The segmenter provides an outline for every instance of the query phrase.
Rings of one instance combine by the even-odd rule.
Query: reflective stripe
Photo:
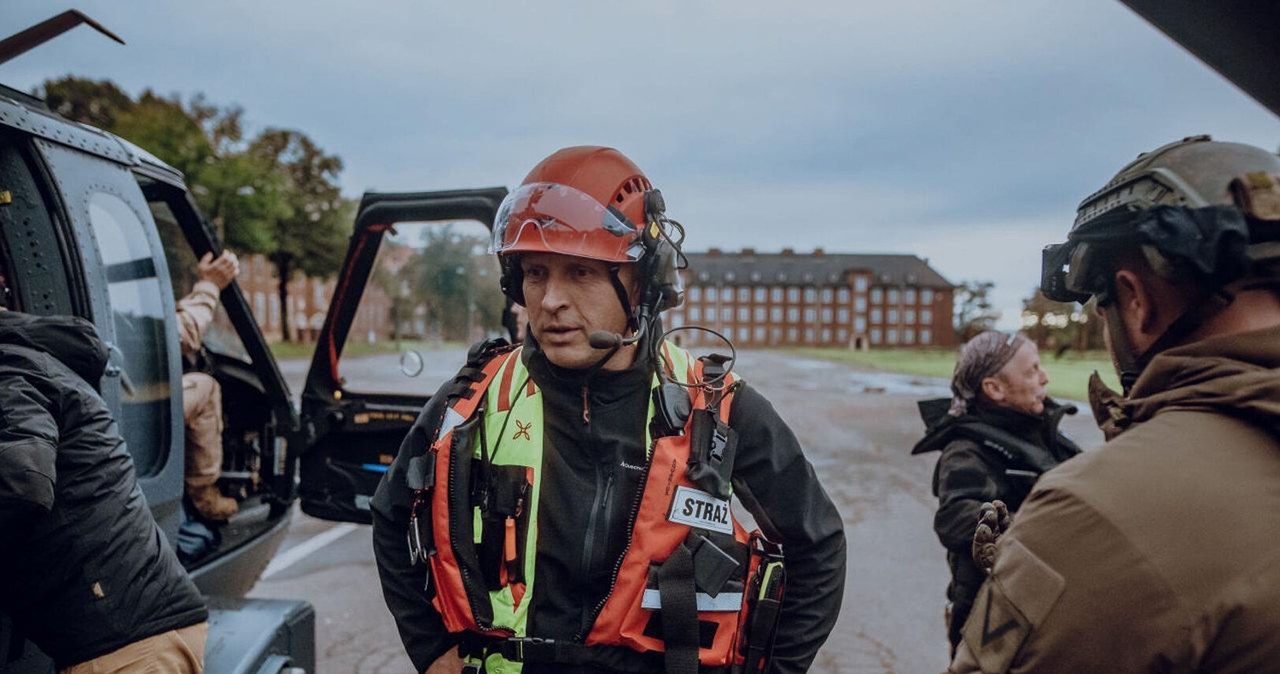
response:
[[[696,593],[697,610],[701,612],[736,612],[741,608],[743,595],[741,592],[722,592],[714,597],[705,593]],[[641,608],[648,610],[657,610],[662,608],[659,589],[645,589],[643,594]]]
[[[447,409],[442,422],[442,424],[436,438],[436,442],[443,438],[447,433],[460,424],[465,421],[465,418],[451,407]]]

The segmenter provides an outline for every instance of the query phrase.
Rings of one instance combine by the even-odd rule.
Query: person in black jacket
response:
[[[933,491],[940,501],[933,528],[946,551],[952,577],[946,593],[949,604],[947,627],[953,653],[961,638],[961,631],[986,574],[972,560],[972,545],[982,503],[1000,500],[1015,513],[1040,475],[1080,452],[1077,446],[1057,430],[1063,414],[1075,414],[1075,406],[1057,404],[1044,394],[1049,378],[1041,368],[1036,345],[1022,335],[987,331],[973,338],[962,347],[951,384],[953,399],[922,401],[919,405],[928,433],[913,449],[913,454],[941,450],[933,478]]]
[[[202,670],[208,613],[204,601],[154,520],[138,484],[133,463],[111,413],[96,389],[108,359],[108,350],[89,322],[73,317],[41,317],[0,309],[0,550],[0,610],[11,617],[16,628],[53,659],[61,673],[162,671],[196,674]]]
[[[639,202],[651,188],[631,161],[609,148],[566,148],[545,159],[514,195],[515,209],[543,207],[546,216],[507,220],[507,204],[499,212],[494,247],[504,262],[504,289],[528,309],[529,330],[518,358],[541,396],[543,453],[535,478],[541,482],[537,519],[536,564],[524,635],[554,642],[567,654],[581,654],[582,636],[592,629],[629,545],[642,545],[643,531],[628,537],[634,508],[649,471],[648,423],[655,348],[661,328],[654,312],[648,324],[643,290],[655,281],[641,277],[644,262],[612,264],[586,255],[606,244],[624,252],[628,229],[619,216],[597,204],[610,202],[630,222],[645,222]],[[790,429],[760,392],[746,384],[736,388],[728,423],[738,440],[732,475],[733,494],[752,512],[764,533],[784,548],[787,580],[769,672],[805,672],[837,620],[845,581],[845,542],[842,521]],[[415,501],[413,465],[438,436],[447,407],[472,375],[444,385],[422,412],[372,500],[375,554],[386,600],[416,671],[462,672],[452,648],[467,641],[466,633],[450,632],[431,601],[443,584],[405,549],[411,516],[426,516]],[[619,671],[663,671],[663,659],[630,660],[621,648],[607,649],[619,662],[533,662],[525,652],[522,672],[601,673]],[[589,233],[571,241],[555,237],[590,229],[556,221],[578,208],[613,225],[614,234]],[[592,182],[609,183],[612,168],[624,173],[595,197],[561,185],[568,181],[588,192]],[[510,440],[532,427],[517,421],[490,443]],[[547,248],[544,253],[512,247],[517,235]],[[489,659],[486,671],[510,671],[507,664]],[[686,466],[654,466],[664,476]],[[445,476],[436,471],[433,488],[444,489]],[[518,394],[525,386],[518,379],[510,386]],[[517,233],[506,227],[512,222],[525,230]],[[572,243],[575,253],[559,252]]]

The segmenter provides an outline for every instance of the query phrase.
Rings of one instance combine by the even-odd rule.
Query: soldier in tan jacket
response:
[[[185,432],[185,489],[194,506],[205,517],[212,520],[226,520],[238,511],[237,501],[221,494],[216,485],[221,472],[223,451],[221,392],[218,382],[202,370],[183,373],[183,408]],[[189,294],[177,302],[180,349],[185,360],[193,360],[200,351],[204,335],[214,316],[220,293],[238,275],[239,265],[235,254],[226,250],[216,258],[207,252],[197,264],[197,281]]]
[[[1280,158],[1258,148],[1195,137],[1144,154],[1082,204],[1067,243],[1046,248],[1042,289],[1052,300],[1096,300],[1106,325],[1109,347],[1126,391],[1123,399],[1093,381],[1089,397],[1110,441],[1043,476],[998,544],[993,572],[979,592],[951,672],[1280,672]]]

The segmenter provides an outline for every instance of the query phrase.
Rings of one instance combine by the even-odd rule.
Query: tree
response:
[[[439,327],[441,338],[468,341],[472,328],[497,329],[501,324],[501,316],[504,303],[497,282],[498,271],[495,259],[486,253],[487,242],[486,238],[457,232],[452,224],[424,227],[422,238],[425,245],[409,266],[415,298],[425,309],[428,324]]]
[[[995,284],[990,281],[962,281],[956,289],[954,297],[954,326],[958,339],[963,343],[984,330],[992,329],[1000,316],[1000,312],[994,308],[988,297]]]
[[[1021,319],[1023,330],[1042,349],[1051,349],[1058,358],[1067,350],[1073,348],[1079,351],[1106,348],[1103,341],[1101,321],[1089,312],[1071,302],[1057,302],[1047,299],[1038,288],[1034,288],[1031,296],[1023,300]]]
[[[283,206],[274,216],[268,235],[267,256],[278,269],[280,303],[284,310],[283,340],[292,341],[287,283],[295,270],[320,278],[334,273],[340,268],[353,221],[355,204],[342,198],[336,180],[342,168],[341,158],[327,154],[306,135],[298,131],[268,128],[251,142],[247,154],[280,177]]]
[[[97,81],[68,75],[64,78],[45,81],[34,93],[43,98],[51,110],[64,117],[110,131],[114,128],[118,114],[130,109],[133,104],[132,98],[110,81]]]
[[[265,252],[269,244],[269,228],[285,210],[282,181],[272,172],[272,168],[246,153],[242,128],[243,110],[237,107],[218,108],[198,93],[185,103],[176,95],[164,97],[146,89],[135,101],[112,82],[69,77],[47,81],[39,88],[50,108],[69,119],[91,124],[129,140],[181,172],[198,205],[227,245],[241,252]]]

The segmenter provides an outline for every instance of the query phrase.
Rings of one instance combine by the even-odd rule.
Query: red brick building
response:
[[[312,341],[317,337],[325,319],[336,281],[335,279],[318,279],[299,274],[290,281],[288,287],[288,300],[291,306],[288,311],[282,311],[278,290],[279,282],[276,268],[263,255],[245,255],[241,259],[241,270],[237,280],[265,337],[272,342],[281,340],[284,321],[291,321],[293,337],[300,341]],[[361,342],[388,337],[390,330],[390,298],[375,284],[368,284],[350,333],[350,339]]]
[[[667,313],[666,327],[697,324],[720,332],[740,346],[780,346],[803,345],[866,348],[907,347],[948,347],[956,345],[952,325],[953,286],[925,261],[915,255],[864,254],[826,254],[821,248],[805,255],[788,248],[779,253],[757,253],[753,248],[730,254],[714,248],[705,253],[688,253],[689,267],[682,272],[686,295],[684,305]],[[685,345],[710,344],[716,338],[694,330],[675,333]]]

